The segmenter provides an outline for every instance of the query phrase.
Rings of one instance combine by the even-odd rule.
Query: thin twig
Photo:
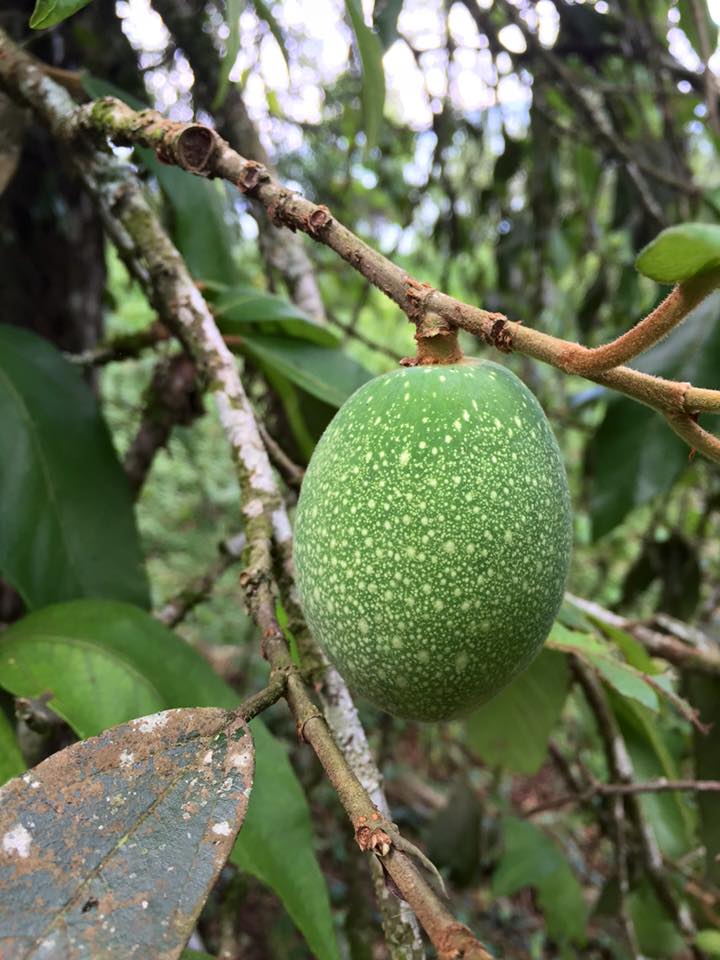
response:
[[[220,546],[220,555],[208,570],[187,585],[158,611],[154,615],[157,620],[172,628],[181,623],[195,607],[209,598],[217,582],[230,567],[241,560],[246,544],[245,533],[240,533],[222,542]]]
[[[608,796],[651,793],[674,792],[720,792],[720,781],[714,780],[679,780],[675,781],[660,778],[654,781],[627,783],[606,783],[596,782],[589,788],[581,792],[574,792],[547,800],[525,811],[524,815],[528,817],[573,803],[585,804],[598,796]]]

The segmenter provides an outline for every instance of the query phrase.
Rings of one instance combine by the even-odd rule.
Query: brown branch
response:
[[[416,867],[410,853],[412,846],[402,839],[393,824],[381,815],[343,755],[294,666],[275,612],[277,585],[273,573],[272,541],[288,542],[282,502],[257,425],[235,363],[183,261],[162,228],[139,185],[126,166],[109,155],[79,143],[71,153],[75,170],[98,205],[111,237],[121,239],[121,253],[140,278],[150,303],[192,356],[217,403],[221,423],[228,438],[238,474],[247,541],[246,567],[239,579],[249,611],[260,630],[262,650],[275,675],[287,675],[286,698],[295,718],[300,736],[312,745],[353,824],[358,845],[380,857],[390,877],[418,916],[442,960],[490,960],[490,956],[467,928],[455,920]],[[67,140],[73,131],[77,108],[65,90],[57,86],[0,29],[0,82],[13,97],[28,104],[59,138]],[[202,150],[204,133],[196,147]]]
[[[163,358],[157,362],[146,396],[140,426],[125,457],[123,466],[134,497],[138,497],[157,453],[168,443],[172,429],[178,425],[188,425],[203,413],[202,402],[198,390],[195,364],[186,354],[180,353],[171,358]]]
[[[230,567],[241,560],[246,544],[246,538],[243,532],[220,543],[220,555],[208,570],[187,585],[154,614],[155,618],[172,628],[181,623],[195,607],[209,598],[217,582]]]
[[[565,594],[571,604],[586,613],[602,627],[603,624],[625,630],[638,640],[652,656],[663,659],[682,669],[697,670],[715,676],[720,676],[720,649],[708,639],[704,646],[692,645],[671,635],[667,627],[667,632],[661,632],[612,612],[593,602],[582,599],[571,594]]]
[[[592,786],[581,792],[575,792],[550,799],[524,811],[524,815],[528,817],[573,803],[585,804],[589,802],[597,796],[609,796],[650,793],[675,792],[720,792],[720,781],[712,780],[679,780],[675,781],[660,778],[654,781],[626,783],[609,783],[595,782]]]
[[[299,491],[303,481],[305,471],[290,458],[275,439],[271,435],[263,424],[259,422],[259,430],[271,461],[290,488],[294,490]]]
[[[466,304],[408,276],[406,272],[364,243],[333,217],[328,209],[289,191],[274,180],[263,166],[238,155],[214,131],[199,124],[173,123],[153,111],[135,112],[118,101],[106,99],[78,108],[66,124],[65,135],[77,130],[103,133],[122,145],[138,144],[154,148],[161,158],[200,175],[221,177],[236,185],[243,192],[259,198],[276,222],[295,230],[300,230],[330,247],[395,302],[416,323],[430,310],[454,327],[467,330],[501,351],[516,350],[568,373],[580,375],[618,391],[660,411],[674,431],[710,459],[720,463],[720,440],[698,426],[694,419],[698,411],[720,412],[720,390],[696,389],[689,384],[665,380],[622,366],[591,375],[581,359],[579,368],[576,360],[587,349],[514,322],[501,315]],[[688,296],[680,292],[671,303],[682,305],[662,313],[665,332],[676,322]],[[647,341],[647,327],[641,337]],[[697,278],[699,288],[706,282]]]
[[[111,363],[137,358],[144,350],[154,347],[170,338],[170,333],[162,324],[155,322],[148,328],[132,334],[119,335],[91,349],[78,353],[64,353],[65,357],[71,362],[80,366],[103,366]]]

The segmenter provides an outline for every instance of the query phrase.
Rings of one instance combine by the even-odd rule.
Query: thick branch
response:
[[[196,174],[221,177],[236,185],[241,191],[260,199],[275,222],[306,233],[327,245],[399,305],[411,320],[418,321],[428,312],[435,313],[453,327],[463,328],[502,351],[516,350],[570,373],[580,375],[623,393],[661,412],[675,432],[708,458],[720,463],[720,440],[697,425],[694,418],[698,411],[720,412],[720,390],[694,389],[690,384],[664,380],[624,366],[590,374],[586,365],[574,358],[591,354],[590,350],[521,325],[500,315],[463,303],[413,278],[358,238],[332,216],[329,210],[283,188],[263,166],[238,155],[211,129],[198,124],[179,124],[168,121],[152,110],[137,113],[116,100],[106,99],[78,109],[69,126],[103,133],[119,144],[140,144],[155,149],[165,161],[174,162]],[[661,336],[668,332],[689,302],[687,292],[675,295],[671,303],[677,305],[661,314]],[[705,281],[698,278],[689,300],[703,291]],[[643,324],[641,339],[648,343],[652,340]],[[627,355],[627,340],[619,349]],[[712,283],[716,285],[719,279],[712,273]]]

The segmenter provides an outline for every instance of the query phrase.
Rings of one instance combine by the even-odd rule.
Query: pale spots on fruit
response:
[[[451,555],[455,553],[457,548],[454,541],[446,541],[443,545],[443,549],[446,553]]]
[[[358,628],[361,634],[366,635],[369,633],[369,625],[366,619],[362,618],[358,622]]]
[[[462,650],[455,656],[455,668],[457,672],[461,672],[467,667],[469,660],[469,656],[467,652]]]
[[[410,450],[404,449],[401,453],[399,457],[399,462],[402,467],[405,467],[410,461],[411,457]]]
[[[462,428],[462,424],[460,420],[461,419],[457,419],[453,422],[453,426],[455,430],[459,432]]]
[[[441,368],[447,382],[441,385],[435,368],[415,368],[373,380],[374,406],[365,406],[367,385],[338,414],[321,441],[309,467],[298,508],[296,554],[300,595],[311,629],[351,685],[384,708],[404,716],[426,719],[452,716],[483,700],[528,662],[544,638],[562,592],[569,544],[569,513],[561,461],[537,403],[509,372],[482,362],[475,367]],[[413,455],[403,468],[400,457],[405,448]],[[425,650],[431,660],[420,662],[418,651]],[[360,619],[370,626],[368,634],[360,632]],[[443,549],[449,541],[457,546],[454,554]],[[411,392],[412,404],[402,402],[405,392]]]

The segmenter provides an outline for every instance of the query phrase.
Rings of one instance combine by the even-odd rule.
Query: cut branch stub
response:
[[[216,137],[210,129],[203,125],[187,125],[180,133],[177,140],[176,149],[179,162],[186,169],[192,172],[208,176],[211,172],[210,162],[216,146]]]
[[[217,708],[169,710],[118,726],[56,754],[3,789],[0,816],[0,956],[71,960],[137,956],[168,960],[179,957],[219,871],[229,855],[247,809],[253,774],[254,750],[245,720]]]

